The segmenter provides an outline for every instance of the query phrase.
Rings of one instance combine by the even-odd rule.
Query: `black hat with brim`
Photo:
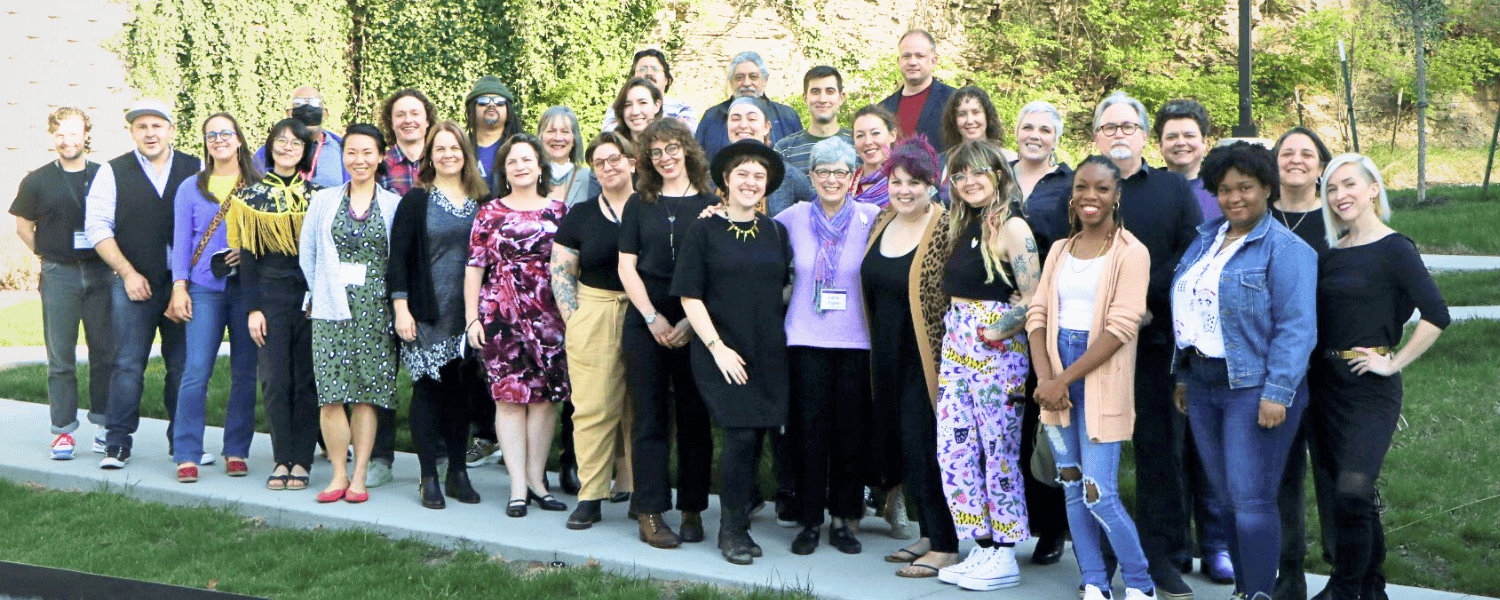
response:
[[[724,147],[713,157],[710,168],[713,181],[718,188],[727,192],[724,170],[731,160],[744,155],[760,156],[768,166],[767,181],[765,195],[769,196],[777,190],[783,181],[785,174],[785,167],[782,157],[766,144],[750,139],[744,139]]]

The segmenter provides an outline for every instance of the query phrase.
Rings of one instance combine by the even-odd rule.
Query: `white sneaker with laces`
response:
[[[1153,589],[1144,591],[1131,588],[1127,588],[1125,595],[1126,600],[1155,600],[1156,596]]]
[[[941,582],[949,584],[956,584],[961,576],[967,573],[988,559],[990,553],[993,548],[986,548],[975,546],[962,562],[940,569],[937,577]]]
[[[1107,590],[1102,590],[1098,587],[1093,585],[1086,585],[1082,591],[1081,599],[1086,600],[1111,600],[1111,593]]]
[[[72,460],[74,456],[75,443],[73,438],[69,433],[64,433],[57,436],[51,446],[51,456],[52,460]]]
[[[98,426],[93,441],[93,452],[97,454],[105,454],[107,447],[107,429],[103,426]]]
[[[974,591],[990,591],[1019,585],[1020,574],[1013,547],[996,546],[991,549],[987,560],[977,565],[968,572],[960,575],[956,584],[961,588]]]
[[[367,467],[366,482],[366,488],[374,488],[383,485],[392,481],[393,477],[391,467],[380,461],[371,461]]]

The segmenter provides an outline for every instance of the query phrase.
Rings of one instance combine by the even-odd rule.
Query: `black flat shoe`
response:
[[[420,485],[421,503],[423,507],[431,509],[444,509],[446,504],[436,477],[425,477],[421,479]]]
[[[608,499],[610,503],[622,503],[630,501],[632,497],[632,493],[627,491],[625,492],[615,492]]]
[[[558,500],[550,493],[539,496],[533,491],[528,488],[528,492],[527,502],[535,501],[542,510],[551,511],[563,511],[568,509],[566,504]]]
[[[527,516],[529,500],[525,499],[516,499],[509,502],[505,512],[508,517],[518,518]]]
[[[566,494],[576,496],[580,490],[582,485],[578,475],[577,464],[573,465],[565,465],[560,469],[559,478],[560,489]]]
[[[480,495],[474,490],[466,470],[449,470],[445,485],[446,496],[467,504],[478,504],[481,500]]]
[[[841,552],[847,554],[860,554],[862,551],[862,546],[847,525],[831,527],[829,531],[829,544]]]
[[[1030,560],[1033,565],[1049,565],[1058,563],[1063,555],[1065,547],[1064,538],[1060,535],[1047,535],[1039,538]]]
[[[796,535],[791,545],[791,553],[798,555],[809,555],[813,553],[819,544],[820,532],[818,527],[806,527]]]
[[[582,500],[566,522],[566,527],[571,530],[580,530],[589,529],[595,523],[602,521],[602,516],[600,506],[601,500]]]

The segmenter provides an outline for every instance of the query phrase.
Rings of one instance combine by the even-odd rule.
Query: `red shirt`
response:
[[[917,128],[923,108],[932,88],[930,84],[924,90],[914,95],[901,97],[898,108],[897,119],[903,137],[909,137],[917,133]]]

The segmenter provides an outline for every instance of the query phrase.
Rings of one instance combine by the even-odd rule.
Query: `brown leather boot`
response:
[[[679,547],[682,541],[677,534],[673,532],[663,519],[661,513],[639,513],[638,518],[640,540],[653,547],[667,549]]]
[[[705,535],[701,514],[697,512],[683,512],[681,525],[679,529],[680,533],[680,540],[684,543],[699,543],[704,541]]]

